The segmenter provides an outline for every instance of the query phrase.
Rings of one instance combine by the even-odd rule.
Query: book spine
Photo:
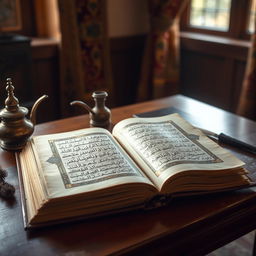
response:
[[[144,209],[148,210],[157,208],[162,207],[169,204],[172,199],[173,198],[169,195],[157,195],[147,201],[145,203]]]

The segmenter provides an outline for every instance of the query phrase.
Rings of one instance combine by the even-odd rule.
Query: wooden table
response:
[[[9,173],[8,181],[16,186],[16,198],[12,201],[5,201],[0,199],[0,255],[99,255],[116,254],[157,255],[169,252],[173,255],[203,255],[255,229],[256,225],[256,194],[254,189],[246,189],[238,191],[197,197],[180,198],[175,200],[167,207],[146,212],[138,211],[109,216],[35,230],[25,231],[23,225],[18,182],[14,155],[0,150],[0,160],[3,168],[7,168]],[[256,123],[183,96],[179,95],[158,100],[112,109],[112,119],[114,124],[123,119],[131,117],[135,113],[139,113],[172,106],[192,115],[194,124],[218,132],[224,132],[230,135],[248,142],[256,144]],[[88,116],[84,115],[62,120],[41,124],[36,127],[35,134],[41,134],[65,131],[88,127]],[[253,173],[256,169],[256,158],[251,154],[247,154],[235,149],[229,148],[233,153],[246,162],[247,168]]]

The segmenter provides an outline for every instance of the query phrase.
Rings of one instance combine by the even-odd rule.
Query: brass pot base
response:
[[[20,145],[14,144],[16,145],[12,144],[5,143],[2,141],[0,142],[0,146],[3,150],[10,151],[21,151],[24,147],[26,144],[27,143],[19,144]]]

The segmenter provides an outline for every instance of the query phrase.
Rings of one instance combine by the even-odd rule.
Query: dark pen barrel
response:
[[[245,151],[256,154],[256,147],[252,145],[248,144],[244,142],[231,137],[223,133],[221,133],[218,135],[218,139],[220,143],[221,142],[228,145],[233,146]]]

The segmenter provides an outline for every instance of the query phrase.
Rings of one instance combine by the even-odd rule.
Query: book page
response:
[[[118,144],[107,130],[99,128],[90,128],[81,130],[58,134],[38,136],[33,138],[33,147],[41,165],[40,170],[40,175],[47,191],[49,197],[53,197],[66,196],[79,193],[92,191],[128,183],[143,183],[153,185]]]
[[[200,131],[196,129],[177,114],[154,118],[133,118],[122,121],[114,127],[113,134],[132,156],[155,184],[160,189],[165,181],[171,176],[183,171],[194,170],[216,170],[241,167],[244,164],[225,150],[209,139]]]

